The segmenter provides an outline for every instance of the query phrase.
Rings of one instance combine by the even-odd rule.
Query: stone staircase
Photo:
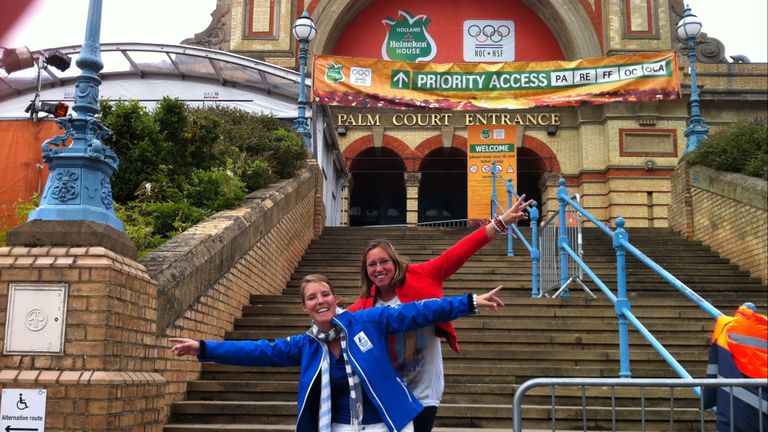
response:
[[[591,282],[586,283],[599,298],[593,301],[575,287],[569,298],[531,299],[531,262],[523,246],[516,241],[516,257],[505,257],[506,241],[497,240],[479,252],[445,284],[447,295],[484,291],[501,284],[506,309],[456,321],[462,352],[458,355],[444,345],[446,389],[436,424],[436,432],[460,429],[511,429],[512,398],[518,385],[535,377],[618,377],[619,363],[617,321],[611,304]],[[309,272],[329,275],[342,299],[350,302],[358,296],[360,253],[369,239],[384,237],[393,242],[399,251],[417,263],[438,255],[469,231],[461,229],[440,229],[385,227],[377,228],[327,228],[322,236],[310,245],[282,296],[253,296],[226,339],[276,338],[306,331],[309,320],[300,307],[297,284]],[[298,368],[250,368],[204,364],[201,379],[189,383],[187,400],[175,403],[165,432],[218,431],[291,430],[295,421]],[[767,287],[699,243],[687,241],[669,229],[629,229],[632,243],[726,314],[731,314],[742,302],[753,301],[765,312]],[[633,312],[694,377],[704,377],[713,320],[634,258],[628,258],[628,289]],[[616,285],[615,253],[608,238],[595,229],[584,229],[585,260],[613,291]],[[637,332],[630,330],[632,377],[676,377],[671,369]],[[524,401],[523,425],[526,429],[551,429],[551,389],[530,390]],[[580,389],[562,388],[557,390],[557,430],[583,429]],[[588,430],[611,430],[611,390],[597,387],[588,391]],[[669,390],[646,389],[645,398],[647,430],[669,430]],[[639,429],[638,390],[618,390],[615,395],[617,410],[616,429]],[[690,391],[677,390],[674,401],[676,430],[699,429],[698,401]]]

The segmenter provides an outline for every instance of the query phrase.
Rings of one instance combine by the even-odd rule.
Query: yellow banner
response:
[[[487,125],[483,126],[473,125],[467,127],[468,139],[467,178],[468,192],[467,199],[468,205],[467,214],[470,222],[487,223],[490,219],[492,210],[491,203],[492,181],[492,163],[495,162],[495,169],[504,180],[511,180],[516,189],[517,181],[517,126],[511,125]],[[497,181],[496,187],[497,201],[507,208],[507,193],[503,182]]]
[[[323,55],[315,56],[313,76],[313,93],[315,101],[322,104],[368,108],[429,108],[459,110],[494,109],[517,109],[538,106],[572,106],[584,103],[600,104],[618,101],[628,102],[653,100],[676,99],[680,94],[680,77],[675,52],[605,57],[568,61],[491,63],[415,63]]]

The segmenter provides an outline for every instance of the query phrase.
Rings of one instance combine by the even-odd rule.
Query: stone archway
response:
[[[350,226],[406,224],[407,214],[405,174],[414,172],[418,166],[419,157],[404,142],[388,135],[384,135],[381,147],[375,147],[373,135],[368,135],[355,140],[343,152],[351,176],[349,198],[349,222]]]
[[[415,152],[421,156],[421,163],[419,167],[420,181],[418,192],[418,222],[432,222],[467,219],[467,170],[466,138],[458,135],[453,135],[451,147],[444,147],[442,135],[436,135],[425,140],[416,147]]]
[[[352,226],[405,224],[407,212],[406,203],[406,191],[404,175],[405,166],[402,159],[393,150],[386,148],[368,148],[357,155],[350,163],[351,185],[349,204],[349,224]]]
[[[548,191],[549,185],[549,181],[555,178],[557,174],[561,173],[560,165],[556,155],[545,142],[528,135],[523,135],[523,144],[518,153],[518,184],[516,188],[519,194],[525,193],[527,198],[535,200],[538,204],[540,211],[549,199],[550,191]]]

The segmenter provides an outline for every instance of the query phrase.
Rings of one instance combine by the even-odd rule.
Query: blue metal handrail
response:
[[[569,256],[587,274],[614,305],[619,324],[620,378],[631,378],[628,325],[631,324],[653,347],[681,378],[692,379],[690,375],[637,318],[631,311],[631,303],[627,296],[626,263],[626,252],[630,253],[669,283],[695,304],[716,319],[724,314],[640,251],[629,242],[629,235],[624,228],[625,222],[623,218],[616,218],[616,228],[614,232],[570,198],[565,183],[565,179],[560,178],[557,196],[559,204],[560,232],[558,239],[558,248],[560,252],[561,272],[561,283],[565,284],[568,279],[567,263]],[[609,289],[569,245],[565,232],[567,206],[570,206],[590,221],[612,239],[613,246],[616,251],[617,285],[617,296]],[[699,389],[694,390],[700,395]]]
[[[528,213],[531,229],[531,240],[529,243],[515,224],[511,225],[507,232],[507,256],[514,256],[513,243],[513,237],[519,238],[530,254],[532,262],[532,297],[539,297],[539,268],[541,255],[539,250],[538,231],[539,210],[537,208],[537,204],[534,200],[529,207],[524,210]],[[496,164],[494,160],[491,163],[491,174],[492,188],[491,186],[490,215],[491,219],[495,218],[497,214],[503,213],[514,205],[515,201],[521,197],[515,191],[512,179],[504,180],[498,172],[496,168]],[[507,193],[508,203],[506,208],[497,200],[496,185],[496,179],[501,181],[505,188]]]

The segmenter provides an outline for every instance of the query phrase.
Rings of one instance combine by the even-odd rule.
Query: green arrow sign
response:
[[[393,70],[391,76],[391,88],[396,89],[410,89],[410,81],[411,71],[407,70]]]

